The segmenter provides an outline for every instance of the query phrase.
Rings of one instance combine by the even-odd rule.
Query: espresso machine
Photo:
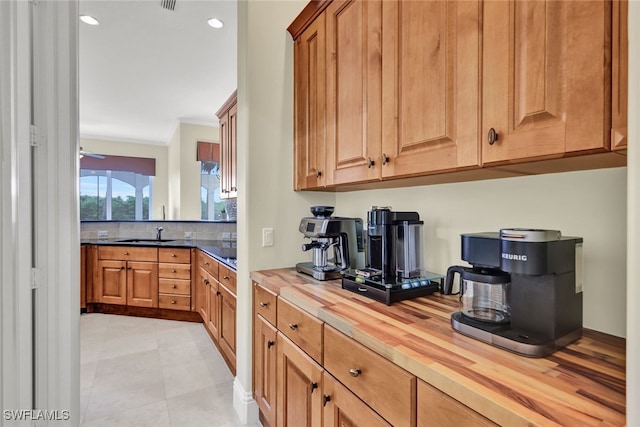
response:
[[[367,296],[390,305],[396,301],[427,295],[439,290],[442,276],[424,270],[423,239],[422,234],[423,224],[417,212],[392,211],[390,207],[380,207],[374,206],[367,214],[366,257],[366,268],[345,271],[341,287]]]
[[[364,247],[362,218],[332,217],[333,207],[325,206],[315,206],[310,209],[314,216],[302,218],[298,230],[311,241],[302,245],[303,252],[312,251],[312,262],[305,262],[296,264],[296,271],[313,276],[316,280],[328,280],[340,278],[341,272],[350,268],[364,268]]]
[[[451,315],[451,323],[454,330],[492,345],[529,357],[544,357],[580,338],[582,333],[582,238],[562,236],[560,231],[555,230],[515,229],[461,235],[462,257],[472,267],[452,266],[448,270],[443,290],[443,294],[452,294],[454,275],[460,274],[459,292],[463,309]]]

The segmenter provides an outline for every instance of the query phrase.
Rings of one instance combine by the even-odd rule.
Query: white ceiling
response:
[[[167,145],[180,122],[217,126],[216,112],[237,87],[237,5],[235,0],[177,0],[174,12],[163,9],[160,0],[80,0],[80,14],[92,15],[100,21],[100,26],[91,26],[80,22],[79,43],[79,108],[80,137]],[[206,22],[209,17],[217,17],[225,23],[224,27],[218,30],[211,28]]]

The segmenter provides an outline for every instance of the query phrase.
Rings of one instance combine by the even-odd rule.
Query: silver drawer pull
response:
[[[350,369],[349,372],[352,377],[357,377],[361,374],[361,370],[359,369]]]
[[[171,304],[176,304],[176,301],[175,300],[171,300]]]
[[[229,280],[230,278],[230,277],[226,275],[222,277],[224,278],[222,279]]]
[[[175,284],[170,286],[173,288],[171,289],[176,289],[177,287]]]
[[[177,271],[176,270],[172,270],[172,273],[176,273]]]
[[[175,254],[171,254],[171,257],[177,257],[177,255]]]
[[[298,326],[297,324],[289,324],[288,327],[289,325],[290,329],[295,330],[299,327]]]
[[[261,302],[258,304],[262,307],[267,307],[268,305],[268,303],[266,302]]]

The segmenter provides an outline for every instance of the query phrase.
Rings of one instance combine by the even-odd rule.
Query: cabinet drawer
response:
[[[199,250],[198,253],[198,264],[217,280],[218,280],[219,274],[218,267],[219,263],[211,257],[205,253]]]
[[[254,297],[255,313],[261,315],[266,320],[273,325],[276,325],[277,300],[277,296],[254,282]]]
[[[325,325],[324,332],[324,367],[329,372],[381,415],[392,425],[401,426],[416,426],[416,377],[405,371],[386,359],[329,326]]]
[[[100,246],[98,249],[98,259],[120,260],[147,261],[153,262],[158,260],[158,249],[159,248],[126,246]]]
[[[182,279],[173,279],[159,278],[159,293],[164,294],[176,294],[181,295],[190,296],[191,290],[191,281]]]
[[[236,272],[232,270],[226,266],[220,263],[219,266],[219,275],[218,279],[220,283],[224,284],[233,294],[237,294],[236,287]]]
[[[159,262],[176,263],[191,264],[191,249],[167,248],[158,248],[158,256]]]
[[[319,320],[293,305],[284,299],[278,298],[277,307],[277,328],[309,355],[319,363],[322,364],[322,327],[323,323]]]
[[[163,278],[186,279],[191,279],[191,269],[189,264],[179,264],[159,263],[159,277]]]
[[[186,296],[160,294],[158,304],[159,308],[189,311],[191,310],[190,297]]]

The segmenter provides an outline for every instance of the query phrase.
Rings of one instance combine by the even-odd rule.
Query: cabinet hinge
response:
[[[41,131],[38,127],[34,125],[30,125],[30,145],[34,147],[38,147],[45,143],[45,138]]]
[[[39,268],[32,268],[31,271],[31,289],[38,289],[41,283],[41,273]]]

